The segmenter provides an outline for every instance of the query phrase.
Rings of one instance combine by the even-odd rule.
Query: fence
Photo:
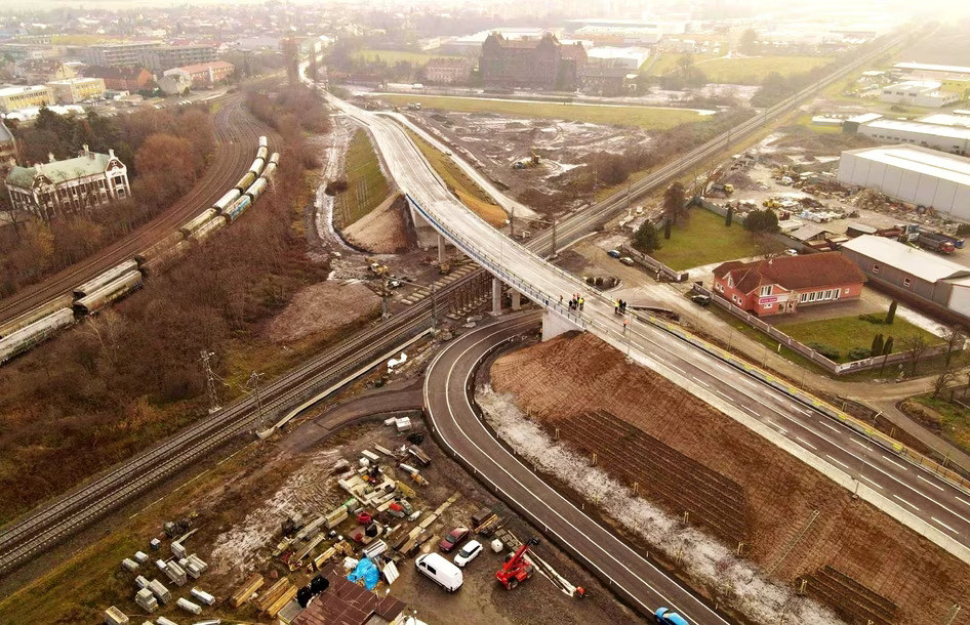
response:
[[[837,375],[866,370],[909,361],[911,357],[910,351],[899,352],[883,356],[876,356],[840,364],[835,362],[777,329],[725,299],[713,291],[695,283],[691,289],[697,293],[709,296],[713,303],[749,325],[776,340],[782,345],[807,358],[830,373]],[[925,357],[938,355],[946,351],[947,345],[927,347],[923,355]]]
[[[624,253],[640,264],[655,272],[658,276],[658,281],[660,276],[665,276],[675,282],[684,282],[688,280],[689,276],[688,272],[679,272],[649,256],[638,251],[628,246],[623,246],[621,249]]]

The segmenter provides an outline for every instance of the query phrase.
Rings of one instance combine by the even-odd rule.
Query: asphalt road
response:
[[[671,607],[698,625],[724,624],[728,622],[619,538],[593,520],[532,472],[496,440],[479,419],[469,398],[475,367],[496,345],[538,325],[539,315],[533,313],[507,318],[468,332],[453,342],[437,356],[426,373],[424,391],[425,406],[432,425],[444,445],[481,479],[499,491],[501,497],[592,570],[612,581],[610,585],[632,605],[646,614],[662,606]]]

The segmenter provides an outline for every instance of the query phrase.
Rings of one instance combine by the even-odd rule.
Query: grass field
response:
[[[812,122],[812,114],[805,114],[799,116],[796,121],[798,125],[803,126],[817,133],[824,134],[838,134],[842,133],[842,128],[839,126],[826,126],[814,125]]]
[[[682,55],[673,53],[662,53],[649,67],[648,74],[654,76],[662,76],[677,69],[678,62]],[[696,64],[714,57],[708,54],[696,54],[693,57],[695,65]]]
[[[636,107],[526,102],[510,100],[493,100],[481,98],[388,94],[379,97],[385,101],[396,106],[404,106],[411,103],[420,103],[423,107],[468,113],[485,112],[517,116],[567,120],[606,125],[631,126],[647,129],[664,129],[688,122],[699,121],[700,117],[696,112],[688,110]]]
[[[754,256],[759,252],[754,238],[736,222],[730,227],[725,227],[723,218],[710,211],[700,208],[691,209],[691,214],[688,224],[681,226],[674,226],[670,240],[661,240],[662,248],[650,255],[676,270],[682,270],[717,262]]]
[[[338,228],[344,228],[352,224],[370,212],[385,200],[389,192],[388,184],[380,168],[379,161],[366,132],[359,130],[354,135],[349,146],[345,167],[345,177],[348,187],[336,197],[334,217]]]
[[[869,348],[875,335],[881,332],[884,337],[892,336],[894,340],[894,351],[904,351],[906,339],[921,335],[929,345],[943,342],[940,338],[908,322],[897,315],[892,325],[876,324],[860,319],[856,316],[814,321],[777,324],[776,328],[804,344],[815,343],[830,346],[838,350],[841,355],[840,361],[848,361],[847,354],[852,348]]]
[[[970,411],[943,398],[948,396],[948,391],[944,391],[939,398],[934,398],[930,395],[918,396],[906,401],[903,407],[907,413],[917,412],[921,416],[920,421],[936,424],[931,429],[937,430],[940,435],[949,440],[965,451],[970,452]],[[917,407],[912,405],[914,402],[930,410],[921,410]],[[959,391],[956,396],[959,400]]]
[[[434,58],[463,58],[457,56],[432,54],[401,51],[365,49],[354,53],[352,57],[368,61],[375,61],[379,59],[385,62],[389,65],[394,65],[401,61],[410,63],[417,66],[422,66]]]
[[[507,219],[507,214],[500,206],[496,205],[491,197],[463,172],[452,160],[423,140],[416,134],[408,130],[410,136],[434,169],[451,189],[455,192],[461,201],[480,217],[496,228],[504,226]]]
[[[772,72],[777,72],[784,76],[803,73],[832,61],[832,57],[790,56],[772,56],[725,58],[707,55],[694,55],[695,66],[707,76],[710,82],[738,84],[760,84],[766,75]],[[649,74],[657,76],[664,75],[677,69],[677,64],[681,56],[677,54],[664,54],[650,67]]]

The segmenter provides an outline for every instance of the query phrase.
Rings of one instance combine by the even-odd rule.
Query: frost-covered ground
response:
[[[483,411],[486,421],[504,441],[542,472],[554,475],[630,531],[634,532],[669,559],[680,561],[685,570],[696,582],[705,586],[724,604],[745,615],[754,622],[769,624],[828,625],[843,623],[830,609],[808,598],[797,596],[791,588],[768,580],[756,565],[735,556],[733,552],[709,536],[693,528],[685,526],[676,518],[638,497],[600,468],[590,467],[587,460],[551,439],[537,424],[527,418],[515,404],[512,394],[497,394],[488,386],[477,390],[476,398]]]

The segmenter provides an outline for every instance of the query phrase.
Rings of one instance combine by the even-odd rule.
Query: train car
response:
[[[246,194],[250,196],[254,204],[265,191],[269,181],[265,177],[261,177],[248,189]]]
[[[191,248],[192,244],[188,241],[184,240],[180,240],[177,244],[166,249],[160,253],[153,256],[146,261],[140,264],[140,268],[144,275],[149,276],[154,276],[159,274],[163,268],[186,253]]]
[[[75,300],[83,298],[98,290],[109,283],[132,271],[137,271],[138,267],[137,261],[133,259],[121,263],[106,271],[89,281],[77,287],[73,291],[73,295]]]
[[[71,295],[62,295],[40,306],[17,317],[0,326],[0,338],[6,337],[21,329],[26,327],[60,309],[65,308],[70,309],[73,299]]]
[[[225,215],[234,222],[252,203],[252,198],[249,194],[244,194],[228,208]]]
[[[194,232],[219,214],[218,210],[214,208],[209,208],[201,213],[191,220],[182,225],[178,230],[187,238]]]
[[[258,177],[261,173],[265,165],[265,159],[261,158],[256,158],[248,171]]]
[[[234,189],[238,190],[241,194],[257,179],[258,175],[249,170],[240,180],[235,186]]]
[[[279,153],[273,153],[266,165],[263,171],[262,177],[271,180],[275,174],[275,173],[278,168],[279,157]]]
[[[212,207],[216,209],[218,212],[222,213],[229,204],[237,199],[242,194],[242,189],[238,188],[233,188],[218,200]]]
[[[175,231],[158,242],[135,255],[134,258],[140,268],[153,259],[165,254],[180,243],[184,241],[184,236],[180,231]]]
[[[270,157],[269,162],[278,165],[280,157],[280,153],[278,152],[274,152]]]
[[[258,149],[257,154],[257,158],[261,158],[265,160],[268,156],[268,148],[264,146],[262,146]]]
[[[74,311],[76,316],[90,315],[94,314],[109,304],[126,296],[133,291],[141,287],[143,283],[143,278],[141,272],[135,269],[104,285],[74,302]]]
[[[68,327],[75,323],[75,318],[72,310],[68,306],[57,310],[12,333],[6,337],[0,340],[0,364],[4,363],[16,356],[30,349],[37,344],[47,339],[52,335],[60,330]]]
[[[214,232],[226,226],[228,222],[226,215],[218,215],[199,228],[189,236],[189,240],[197,244],[201,243]],[[234,204],[227,210],[231,210],[231,208]]]
[[[260,136],[259,139],[259,147],[268,147],[268,141],[266,136]]]

